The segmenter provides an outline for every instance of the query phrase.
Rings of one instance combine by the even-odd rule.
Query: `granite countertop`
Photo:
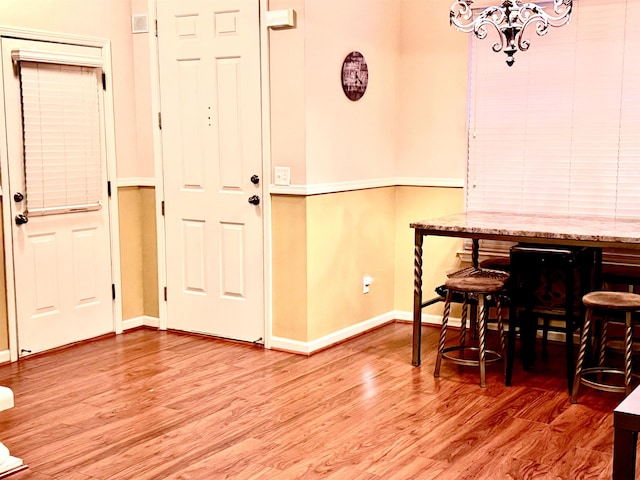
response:
[[[640,218],[622,218],[572,215],[531,214],[505,212],[494,212],[476,211],[445,216],[410,223],[410,227],[419,230],[425,230],[427,234],[443,234],[447,232],[461,234],[493,235],[503,237],[520,237],[587,242],[594,242],[636,244],[640,247]]]

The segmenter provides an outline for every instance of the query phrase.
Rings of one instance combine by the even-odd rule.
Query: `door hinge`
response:
[[[159,129],[162,129],[162,125],[161,112],[158,112],[158,125]]]
[[[103,90],[107,91],[106,90],[106,73],[103,72],[102,75],[102,82]]]
[[[112,284],[112,299],[115,300],[116,298],[116,291],[115,284]]]
[[[158,37],[158,21],[156,18],[154,22],[155,24],[155,36]]]
[[[164,290],[164,300],[166,303],[167,299],[167,288],[165,285]]]
[[[111,197],[112,193],[111,188],[111,182],[109,181],[107,181],[107,191],[108,197]]]
[[[165,201],[161,201],[161,215],[164,216],[165,216]]]

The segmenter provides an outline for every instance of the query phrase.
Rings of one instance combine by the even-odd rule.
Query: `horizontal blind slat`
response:
[[[77,205],[98,205],[102,198],[102,150],[100,130],[100,112],[98,71],[94,68],[27,62],[21,62],[20,70],[23,116],[26,189],[27,209],[36,212],[62,212]]]

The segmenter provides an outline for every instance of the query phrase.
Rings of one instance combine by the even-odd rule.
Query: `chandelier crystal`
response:
[[[506,64],[511,67],[514,62],[513,56],[518,50],[527,51],[531,43],[522,36],[529,25],[535,25],[535,31],[540,36],[547,34],[549,26],[559,27],[569,22],[572,9],[572,0],[552,0],[554,13],[549,15],[544,8],[534,3],[523,3],[518,0],[504,0],[501,5],[488,7],[483,10],[474,18],[474,12],[471,6],[474,0],[459,0],[452,4],[450,12],[450,24],[464,32],[473,32],[478,39],[483,39],[487,36],[489,27],[495,28],[500,38],[492,47],[495,52],[504,51],[507,56]]]

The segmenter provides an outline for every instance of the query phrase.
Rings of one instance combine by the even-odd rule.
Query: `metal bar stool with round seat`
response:
[[[479,263],[477,267],[472,266],[460,269],[447,273],[447,278],[473,275],[478,276],[480,275],[504,277],[505,279],[509,277],[510,261],[509,257],[489,257],[481,261],[476,258],[475,263]],[[473,338],[476,338],[477,331],[476,327],[477,315],[477,308],[471,308],[469,315],[469,322]],[[445,300],[447,289],[445,284],[441,284],[435,288],[435,292],[438,294],[441,301]],[[461,293],[455,292],[451,302],[458,303],[462,303],[465,297]],[[472,305],[477,305],[476,299],[471,297],[467,299]],[[502,306],[504,307],[505,296],[503,295],[503,299]]]
[[[633,335],[633,326],[632,313],[640,311],[640,295],[635,293],[606,291],[597,291],[585,294],[582,300],[586,310],[581,334],[580,347],[571,396],[571,403],[577,403],[577,397],[580,383],[599,390],[611,392],[622,392],[627,396],[631,390]],[[584,368],[584,362],[591,335],[594,316],[594,311],[601,311],[606,314],[610,312],[620,312],[625,314],[625,333],[624,364],[623,368],[606,366],[602,364],[602,356],[599,356],[598,366]],[[609,379],[610,375],[618,376],[623,375],[625,384],[619,385]],[[596,378],[589,378],[592,374]],[[606,338],[601,346],[606,342]]]
[[[601,277],[602,281],[602,290],[613,291],[626,291],[632,293],[637,293],[640,282],[640,266],[636,265],[612,264],[603,264]],[[619,353],[624,352],[624,335],[615,332],[620,330],[624,331],[624,318],[618,319],[605,316],[602,322],[600,335],[599,354],[601,363],[608,350]],[[637,333],[638,324],[634,324],[633,355],[638,355],[640,352],[640,338]]]
[[[486,364],[500,360],[506,356],[506,350],[505,333],[502,318],[501,296],[505,291],[505,284],[510,276],[502,272],[483,270],[476,270],[466,276],[452,277],[448,278],[445,284],[446,292],[444,311],[434,373],[434,377],[438,379],[443,358],[459,365],[478,366],[480,371],[480,384],[482,388],[486,387]],[[463,295],[463,301],[459,345],[445,347],[447,328],[453,294]],[[495,302],[501,353],[486,348],[488,309],[487,301],[492,297]],[[478,347],[468,346],[466,342],[466,329],[469,301],[472,296],[477,298],[477,323]],[[464,354],[469,351],[478,353],[473,358],[469,358]],[[454,352],[458,352],[458,356],[454,356]]]

